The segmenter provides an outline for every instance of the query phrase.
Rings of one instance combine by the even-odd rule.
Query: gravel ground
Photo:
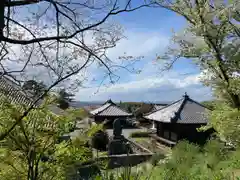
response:
[[[88,118],[86,118],[82,120],[76,123],[78,124],[76,125],[77,129],[74,132],[70,133],[70,136],[73,137],[78,135],[81,131],[81,129],[84,129],[89,126],[88,122]],[[129,138],[131,134],[131,133],[141,131],[147,131],[147,129],[143,128],[127,128],[122,130],[122,134],[127,138]],[[113,129],[107,129],[106,131],[108,132],[109,136],[112,136],[113,134]]]

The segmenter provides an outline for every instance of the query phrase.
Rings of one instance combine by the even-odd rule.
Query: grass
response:
[[[166,154],[170,152],[171,150],[170,148],[160,144],[160,145],[155,141],[157,140],[155,140],[150,137],[139,137],[135,138],[131,138],[132,140],[146,148],[155,153],[157,153]]]
[[[97,157],[107,156],[108,154],[108,152],[106,151],[98,151],[98,153],[96,149],[93,149],[93,156],[95,157],[99,156]]]
[[[149,132],[145,131],[135,131],[137,132],[132,132],[130,135],[130,137],[134,138],[143,137],[149,137]]]

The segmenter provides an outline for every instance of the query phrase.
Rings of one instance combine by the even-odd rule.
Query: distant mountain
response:
[[[84,101],[72,101],[74,102],[70,102],[70,106],[76,108],[78,108],[86,106],[94,106],[103,104],[105,102],[95,101],[88,101],[90,102]]]
[[[74,102],[70,102],[70,106],[75,107],[73,108],[78,108],[86,106],[92,106],[101,105],[106,101],[72,101]],[[153,103],[154,104],[169,104],[172,102],[159,102],[161,101],[157,102],[158,101],[154,102],[149,102],[145,101],[144,103],[149,104]],[[128,104],[137,104],[135,105],[140,104],[144,102],[123,102],[121,103]],[[117,104],[120,102],[116,102]]]

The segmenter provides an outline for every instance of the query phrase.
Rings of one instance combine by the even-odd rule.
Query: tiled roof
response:
[[[0,96],[2,95],[6,96],[8,100],[10,100],[11,103],[15,103],[24,105],[29,106],[34,102],[34,96],[31,92],[27,91],[23,91],[20,85],[17,84],[11,80],[4,76],[3,77],[0,73]],[[63,115],[66,113],[55,105],[49,105],[48,107],[51,112],[57,115]],[[46,117],[46,121],[44,124],[44,128],[52,128],[51,126],[55,125],[53,124],[55,123],[49,122],[48,121]],[[35,105],[34,106],[36,107],[42,103],[42,100],[38,100],[40,101]],[[37,116],[36,118],[38,118]]]
[[[90,112],[91,114],[95,115],[101,112],[107,108],[112,104],[109,103],[107,103],[98,108]]]
[[[115,104],[111,102],[109,102],[109,101],[105,103],[100,107],[90,112],[92,115],[97,116],[130,116],[133,114],[128,113],[120,108]]]
[[[209,110],[205,107],[197,102],[191,99],[186,95],[181,99],[167,106],[155,111],[150,113],[145,116],[143,116],[147,119],[161,122],[165,122],[169,123],[173,122],[187,124],[205,124],[208,122],[206,116],[206,114]]]
[[[30,91],[26,91],[22,89],[20,85],[17,84],[8,78],[0,75],[0,94],[2,94],[6,96],[12,103],[17,103],[29,106],[30,105],[34,102],[34,96]],[[58,115],[63,114],[64,111],[53,104],[48,106],[49,110],[53,112],[54,114]],[[42,103],[42,100],[39,100],[39,101],[36,106],[37,106]]]
[[[163,108],[159,110],[156,110],[144,116],[146,119],[158,121],[163,122],[171,122],[171,117],[172,119],[175,115],[175,112],[177,112],[181,105],[183,101],[183,99],[180,100],[175,102],[170,105]]]
[[[6,96],[11,102],[16,103],[27,105],[27,106],[32,104],[33,103],[33,99],[28,98],[32,96],[33,95],[28,92],[24,92],[19,85],[7,78],[7,77],[0,75],[0,93]]]
[[[186,101],[183,108],[178,115],[178,119],[177,122],[180,123],[199,123],[206,124],[208,123],[207,114],[210,110],[198,103],[190,99],[187,101]]]

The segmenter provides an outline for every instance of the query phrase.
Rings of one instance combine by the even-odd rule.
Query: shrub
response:
[[[92,137],[91,141],[92,147],[96,149],[101,151],[105,151],[107,150],[107,146],[109,142],[109,138],[107,132],[103,131],[104,130],[100,130],[96,132]]]
[[[173,148],[171,156],[169,160],[164,164],[160,165],[157,171],[158,175],[158,179],[162,179],[181,180],[183,179],[188,180],[210,180],[208,179],[217,180],[226,180],[230,179],[230,176],[228,168],[228,162],[225,162],[227,158],[227,152],[225,152],[224,148],[221,143],[215,140],[211,140],[203,147],[184,141],[180,142]]]
[[[135,137],[149,137],[149,132],[144,131],[146,132],[140,131],[136,131],[138,132],[132,132],[130,135],[130,137],[134,138]]]
[[[92,128],[88,129],[87,133],[88,137],[91,137],[98,132],[102,130],[103,132],[103,124],[96,124],[92,126],[90,127]]]

